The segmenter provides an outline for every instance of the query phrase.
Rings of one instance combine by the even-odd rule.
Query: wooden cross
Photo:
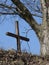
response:
[[[25,37],[20,36],[19,33],[19,25],[17,20],[16,23],[16,34],[15,34],[8,32],[7,31],[6,35],[13,37],[17,39],[17,51],[20,52],[21,52],[21,50],[20,39],[22,40],[29,41],[29,39]]]

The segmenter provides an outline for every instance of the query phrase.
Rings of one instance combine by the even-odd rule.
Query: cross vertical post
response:
[[[21,48],[20,39],[25,41],[29,41],[29,38],[24,37],[19,35],[19,25],[17,20],[16,22],[16,34],[9,32],[6,33],[6,35],[10,36],[17,39],[17,52],[21,52]]]
[[[20,37],[17,37],[17,51],[20,52],[21,52],[20,40]],[[19,35],[19,24],[17,20],[16,22],[16,35],[20,36]]]

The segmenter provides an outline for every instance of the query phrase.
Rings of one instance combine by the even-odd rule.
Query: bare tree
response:
[[[40,45],[42,46],[40,48],[41,48],[41,55],[45,56],[45,55],[49,55],[49,14],[48,13],[49,13],[49,0],[40,0],[40,2],[38,2],[39,3],[39,5],[37,5],[37,0],[32,0],[32,4],[30,5],[30,2],[29,2],[26,0],[26,4],[25,4],[21,1],[20,0],[11,0],[11,4],[9,5],[6,4],[8,0],[4,0],[5,1],[0,3],[0,10],[2,10],[2,11],[0,11],[0,15],[14,15],[15,14],[15,15],[19,15],[21,18],[23,18],[31,27],[36,32],[36,35],[37,35],[40,41]],[[33,18],[33,16],[36,16],[42,18],[42,24],[38,24],[35,19]],[[31,7],[31,10],[27,8],[29,6]],[[34,8],[33,6],[35,6]],[[31,12],[34,12],[34,13]],[[36,14],[36,13],[38,13]],[[41,14],[39,15],[39,14]],[[38,1],[39,1],[39,0]],[[9,4],[9,3],[8,3]],[[35,13],[35,14],[34,13]],[[42,15],[42,16],[41,16]]]

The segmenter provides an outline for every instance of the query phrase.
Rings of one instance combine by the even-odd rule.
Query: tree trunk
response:
[[[41,55],[46,56],[44,55],[49,55],[49,24],[48,15],[48,11],[49,7],[47,10],[47,7],[44,5],[46,4],[44,0],[41,0],[41,4],[43,17],[43,22],[41,26],[40,35],[39,37],[41,46]]]

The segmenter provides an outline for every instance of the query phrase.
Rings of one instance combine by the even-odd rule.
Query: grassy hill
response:
[[[49,56],[44,57],[30,54],[26,52],[20,52],[22,53],[15,51],[17,50],[6,50],[0,49],[0,65],[49,65]]]

